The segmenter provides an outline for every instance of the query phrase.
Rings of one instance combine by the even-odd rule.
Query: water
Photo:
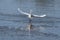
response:
[[[59,9],[60,4],[59,5],[60,1],[59,0],[55,1],[57,0],[44,0],[46,1],[42,0],[0,0],[0,40],[60,40],[60,30],[59,32],[60,28],[60,14],[59,16],[60,13],[60,9],[59,11],[60,8]],[[35,29],[36,27],[36,30],[30,30],[32,31],[26,30],[25,30],[28,25],[28,21],[29,23],[28,19],[29,20],[27,16],[23,15],[17,11],[17,8],[19,8],[24,11],[27,12],[29,12],[31,8],[31,10],[33,10],[32,14],[36,14],[39,15],[43,14],[47,14],[47,16],[43,18],[34,18],[32,19],[32,23],[34,26]]]

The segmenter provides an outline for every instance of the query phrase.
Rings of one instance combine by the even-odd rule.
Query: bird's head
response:
[[[30,10],[30,14],[32,15],[32,10]]]

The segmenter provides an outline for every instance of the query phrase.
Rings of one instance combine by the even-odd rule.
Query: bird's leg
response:
[[[29,23],[32,23],[32,21],[29,17]]]
[[[31,31],[32,27],[32,19],[29,19],[29,28]]]

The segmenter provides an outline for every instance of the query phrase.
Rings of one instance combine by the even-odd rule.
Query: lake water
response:
[[[60,0],[0,0],[0,40],[60,40],[60,30],[59,32],[60,28]],[[28,12],[31,10],[32,10],[32,14],[34,14],[41,15],[46,14],[47,16],[43,18],[34,18],[32,19],[32,23],[34,26],[35,29],[36,27],[36,30],[31,30],[29,33],[29,30],[25,30],[25,29],[28,25],[29,24],[29,20],[27,16],[20,13],[19,13],[17,9],[20,8],[22,11],[30,13]]]

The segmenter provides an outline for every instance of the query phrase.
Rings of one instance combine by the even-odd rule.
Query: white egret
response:
[[[29,19],[30,18],[31,19],[33,17],[45,17],[46,15],[47,14],[41,15],[37,15],[31,14],[32,9],[31,11],[30,9],[30,13],[23,12],[23,11],[18,8],[18,11],[23,14],[27,15]]]
[[[45,17],[46,15],[46,14],[38,16],[40,15],[37,15],[31,14],[32,10],[30,10],[30,13],[23,12],[22,10],[18,8],[18,10],[19,12],[28,16],[30,25],[29,26],[28,28],[29,30],[32,29],[32,24],[31,20],[32,22],[32,17]]]

